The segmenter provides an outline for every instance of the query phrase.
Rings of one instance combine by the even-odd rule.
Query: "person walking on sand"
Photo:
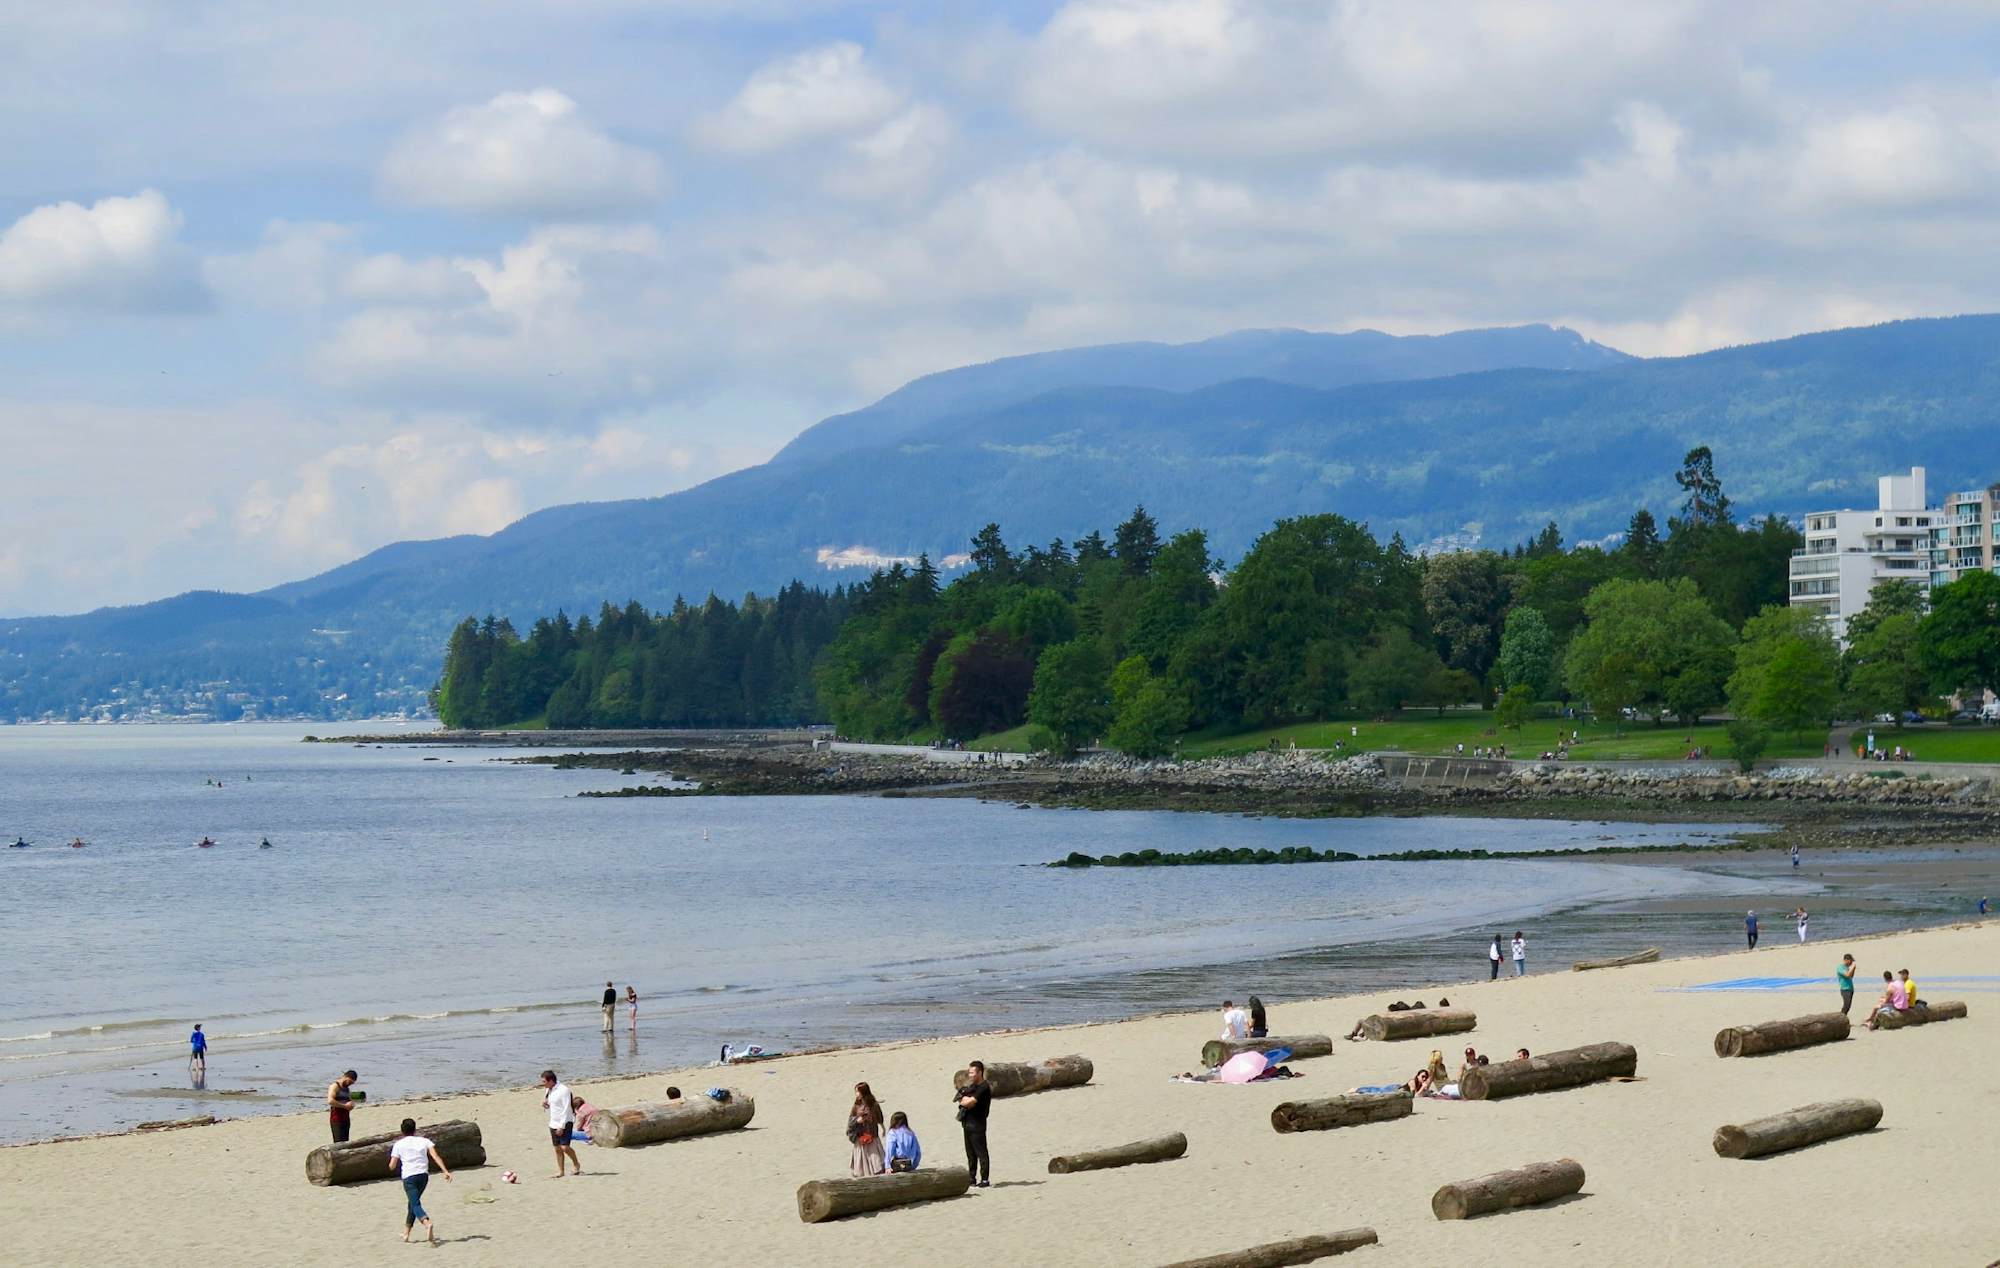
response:
[[[190,1072],[205,1075],[207,1040],[200,1023],[195,1023],[189,1038],[190,1048],[190,1056],[189,1060]]]
[[[571,1143],[574,1132],[574,1102],[571,1092],[558,1078],[554,1070],[544,1070],[541,1076],[541,1083],[545,1090],[544,1105],[548,1111],[549,1130],[558,1168],[554,1178],[563,1178],[565,1158],[574,1168],[574,1173],[580,1175],[581,1167]]]
[[[351,1117],[354,1102],[353,1085],[359,1079],[356,1070],[348,1069],[327,1088],[326,1098],[331,1134],[333,1143],[345,1143],[350,1139]]]
[[[613,1031],[615,1011],[618,1001],[618,995],[612,982],[607,980],[601,1001],[602,1023],[602,1032],[608,1034]]]
[[[1490,980],[1497,980],[1503,957],[1501,948],[1502,936],[1497,932],[1493,937],[1489,950],[1490,974]]]
[[[1515,978],[1525,976],[1525,967],[1527,951],[1527,946],[1523,933],[1517,930],[1511,943],[1512,958]]]
[[[1753,950],[1757,947],[1759,934],[1758,919],[1755,910],[1749,910],[1745,921],[1747,936],[1748,949]]]
[[[1845,954],[1836,970],[1837,983],[1842,1002],[1841,1012],[1845,1017],[1850,1011],[1854,988],[1854,978],[1857,967],[1854,957],[1850,954]]]
[[[886,1167],[883,1139],[883,1113],[867,1082],[855,1084],[855,1097],[850,1109],[846,1131],[851,1147],[850,1170],[853,1177],[860,1178],[884,1174]]]
[[[636,1024],[638,1012],[639,999],[635,986],[629,984],[626,989],[625,1002],[628,1006],[629,1014],[630,1031],[636,1035]]]
[[[431,1140],[417,1134],[415,1119],[406,1118],[401,1122],[399,1138],[389,1146],[392,1170],[400,1175],[407,1203],[403,1239],[407,1243],[416,1224],[424,1224],[430,1242],[437,1243],[436,1230],[420,1202],[428,1183],[430,1166],[434,1163],[447,1182],[451,1182],[452,1176]]]
[[[963,1133],[969,1174],[977,1188],[990,1187],[990,1159],[988,1151],[987,1129],[992,1089],[986,1080],[986,1070],[982,1061],[974,1060],[969,1063],[967,1084],[958,1090],[954,1099]]]
[[[1809,914],[1803,906],[1799,906],[1792,915],[1796,923],[1798,940],[1802,945],[1808,940],[1808,928]]]

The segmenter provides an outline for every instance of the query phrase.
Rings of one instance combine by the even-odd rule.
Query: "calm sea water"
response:
[[[303,1108],[342,1067],[356,1066],[374,1098],[526,1083],[545,1065],[585,1078],[711,1059],[724,1041],[785,1048],[1105,1017],[1205,1003],[1220,989],[1259,989],[1243,966],[1315,950],[1309,985],[1322,993],[1354,988],[1338,950],[1532,922],[1550,911],[1623,899],[1712,892],[1728,882],[1691,869],[1567,860],[1064,871],[1033,866],[1069,853],[1300,845],[1370,854],[1426,847],[1522,849],[1714,839],[1728,827],[1450,819],[1280,820],[1197,814],[1028,810],[964,800],[844,798],[576,799],[575,792],[635,782],[620,774],[504,764],[495,750],[299,744],[306,726],[0,728],[0,837],[35,843],[0,855],[0,1141],[106,1129],[148,1120]],[[638,1030],[601,1037],[595,1001],[607,978],[642,994]],[[199,1020],[212,1038],[207,1086],[190,1088],[184,1035]]]

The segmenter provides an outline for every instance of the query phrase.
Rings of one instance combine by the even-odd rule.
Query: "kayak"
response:
[[[196,848],[213,848],[216,843],[210,838],[205,837],[196,843]]]
[[[80,838],[75,838],[69,844],[71,848],[84,848],[89,844]]]

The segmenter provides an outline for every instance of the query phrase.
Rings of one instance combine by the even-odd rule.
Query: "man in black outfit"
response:
[[[607,981],[602,997],[601,1008],[603,1021],[602,1028],[603,1033],[609,1034],[613,1032],[615,1011],[618,997],[612,982]]]
[[[957,1115],[962,1127],[967,1155],[968,1171],[976,1187],[990,1187],[990,1162],[987,1143],[987,1125],[991,1096],[983,1062],[975,1060],[969,1063],[969,1080],[956,1097]]]

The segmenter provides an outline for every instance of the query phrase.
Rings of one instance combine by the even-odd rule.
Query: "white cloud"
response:
[[[200,307],[207,300],[189,256],[177,239],[183,218],[157,190],[147,189],[128,197],[108,196],[87,207],[68,201],[37,207],[0,232],[0,306],[102,313],[182,311]]]
[[[754,72],[724,107],[696,122],[694,139],[714,150],[737,153],[766,153],[804,143],[859,133],[882,123],[898,108],[901,98],[866,65],[864,50],[856,43],[842,41],[806,51],[769,64]]]
[[[412,260],[395,253],[382,253],[359,261],[341,278],[340,293],[346,298],[368,304],[425,306],[477,302],[484,293],[468,262],[432,257]]]
[[[837,196],[854,199],[912,198],[928,190],[934,169],[957,136],[951,116],[931,103],[917,102],[872,130],[847,140],[844,154],[830,164],[824,185]]]
[[[332,296],[335,276],[352,248],[353,230],[348,226],[325,222],[295,223],[280,219],[269,222],[258,245],[246,252],[215,255],[203,262],[202,275],[210,287],[227,299],[277,311],[306,311],[323,307]]]
[[[591,217],[641,208],[659,200],[665,183],[661,163],[652,153],[609,137],[582,118],[573,99],[546,86],[528,92],[505,92],[480,105],[460,106],[403,134],[383,161],[378,180],[383,196],[401,204],[477,214],[550,218]]]

